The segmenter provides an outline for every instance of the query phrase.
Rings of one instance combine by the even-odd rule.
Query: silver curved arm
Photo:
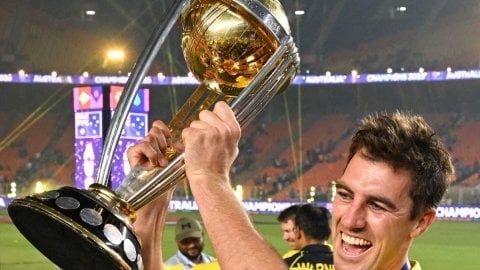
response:
[[[129,112],[139,88],[146,74],[173,26],[176,22],[185,8],[190,4],[191,0],[176,0],[166,17],[160,24],[150,38],[141,54],[128,79],[124,90],[121,96],[104,141],[104,147],[98,170],[97,177],[95,182],[107,186],[109,179],[114,153]]]

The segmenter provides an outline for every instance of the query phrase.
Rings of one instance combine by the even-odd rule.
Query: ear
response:
[[[294,232],[297,240],[300,239],[302,239],[304,236],[303,230],[301,229],[297,226],[295,226],[295,228]]]
[[[416,224],[410,234],[410,236],[412,239],[416,238],[425,232],[428,228],[434,221],[436,216],[436,212],[435,209],[429,209],[416,219]]]

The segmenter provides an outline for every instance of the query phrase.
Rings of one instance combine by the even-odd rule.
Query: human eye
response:
[[[376,212],[383,212],[387,211],[387,209],[379,203],[372,201],[373,202],[369,202],[368,204],[371,209]]]
[[[352,196],[351,195],[348,191],[341,189],[337,189],[336,195],[341,199],[344,200],[350,200]]]

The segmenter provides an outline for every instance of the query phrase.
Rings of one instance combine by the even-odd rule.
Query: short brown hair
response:
[[[410,196],[413,201],[413,207],[410,214],[411,220],[427,209],[437,208],[450,182],[454,170],[450,155],[436,133],[421,116],[397,111],[391,114],[381,113],[369,115],[362,120],[352,139],[352,143],[349,150],[348,164],[355,154],[360,151],[369,159],[382,161],[388,163],[395,169],[406,169],[412,173],[412,181],[410,189]]]

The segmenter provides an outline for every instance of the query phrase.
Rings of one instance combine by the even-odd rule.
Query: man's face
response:
[[[332,218],[333,228],[334,262],[337,270],[370,269],[400,269],[407,259],[409,248],[413,239],[425,231],[434,219],[434,211],[423,214],[414,220],[410,220],[410,212],[413,203],[409,195],[411,175],[408,171],[400,169],[396,171],[387,163],[369,160],[357,153],[349,163],[343,175],[337,182],[337,188],[333,204]]]
[[[177,242],[177,245],[180,252],[188,258],[193,261],[198,258],[199,258],[204,247],[204,243],[202,238],[192,237],[188,237],[190,238],[186,238],[181,241]]]
[[[289,245],[293,250],[299,249],[298,244],[296,240],[296,234],[294,230],[295,227],[294,222],[294,221],[290,219],[284,222],[281,222],[281,227],[283,235],[283,238]]]

